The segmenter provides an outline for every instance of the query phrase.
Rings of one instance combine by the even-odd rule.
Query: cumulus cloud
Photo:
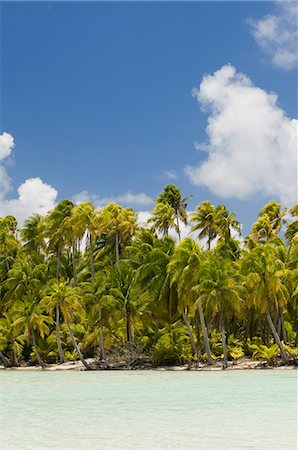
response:
[[[111,202],[115,202],[121,205],[130,207],[135,206],[137,207],[150,205],[153,203],[153,199],[145,193],[141,193],[133,194],[130,191],[122,195],[117,196],[105,197],[101,197],[97,195],[93,194],[89,194],[87,190],[77,194],[72,198],[76,204],[89,201],[93,202],[96,207],[99,208]]]
[[[297,23],[298,15],[298,4],[293,1],[279,1],[276,5],[277,13],[264,16],[259,20],[248,19],[248,23],[250,26],[251,32],[256,42],[263,52],[269,55],[272,61],[273,65],[282,69],[289,70],[295,67],[298,61],[298,46],[297,42],[298,38],[298,27]]]
[[[291,204],[297,200],[297,120],[288,118],[284,111],[277,105],[277,96],[253,85],[250,79],[245,75],[237,72],[233,66],[227,64],[213,74],[204,76],[199,88],[193,89],[193,96],[197,99],[201,109],[209,114],[207,127],[208,143],[196,146],[207,153],[207,158],[199,165],[194,167],[188,166],[184,169],[191,181],[196,185],[206,186],[215,194],[225,198],[232,197],[240,199],[246,199],[256,196],[260,196],[277,198],[284,203]]]
[[[12,215],[16,217],[20,226],[22,225],[25,219],[33,213],[45,214],[52,208],[54,207],[58,193],[54,188],[44,182],[39,178],[30,178],[20,185],[17,191],[19,197],[11,199],[7,199],[7,194],[11,187],[11,183],[4,164],[6,158],[11,155],[12,150],[14,146],[14,138],[8,133],[5,132],[0,135],[0,216]]]
[[[42,215],[46,213],[55,206],[58,193],[53,187],[45,183],[39,178],[30,178],[20,185],[18,189],[18,197],[14,199],[4,199],[0,200],[0,216],[12,215],[16,217],[20,226],[23,224],[24,220],[34,213],[37,213]]]

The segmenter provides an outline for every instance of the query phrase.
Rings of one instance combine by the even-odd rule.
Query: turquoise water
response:
[[[55,449],[87,450],[91,449],[110,450],[158,450],[163,449],[176,450],[239,450],[243,449],[270,450],[296,450],[297,440],[297,372],[293,370],[267,371],[201,372],[120,371],[112,372],[1,372],[1,449],[28,450]]]

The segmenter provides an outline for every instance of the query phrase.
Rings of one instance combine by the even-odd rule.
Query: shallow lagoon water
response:
[[[273,370],[251,371],[203,372],[138,371],[76,372],[37,372],[5,371],[0,373],[1,385],[1,449],[28,450],[54,449],[89,450],[93,449],[108,450],[243,450],[297,450],[297,370]]]

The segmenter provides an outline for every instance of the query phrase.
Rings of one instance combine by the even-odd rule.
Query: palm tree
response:
[[[224,357],[223,364],[223,368],[227,368],[227,362],[228,356],[227,352],[226,331],[226,325],[231,314],[239,311],[242,303],[243,287],[239,281],[239,277],[232,263],[228,260],[221,257],[217,252],[213,252],[206,259],[199,270],[199,284],[193,289],[199,298],[198,302],[202,302],[207,309],[212,309],[212,312],[220,328],[222,336],[222,345]]]
[[[79,358],[87,370],[92,369],[84,358],[76,341],[73,333],[71,329],[71,325],[74,321],[74,313],[84,314],[84,310],[81,303],[81,293],[79,289],[71,286],[65,281],[53,280],[46,291],[42,303],[48,310],[49,314],[53,314],[53,312],[58,310],[62,315],[74,347],[77,352]],[[59,330],[56,328],[57,345],[59,349]],[[56,318],[56,326],[57,328],[57,316]],[[61,349],[59,351],[60,354]]]
[[[213,365],[213,360],[211,354],[209,340],[202,304],[195,293],[195,288],[199,282],[199,271],[203,258],[203,254],[199,245],[191,239],[187,238],[182,240],[178,247],[175,250],[168,267],[168,271],[171,275],[171,283],[177,285],[179,306],[181,311],[182,318],[188,329],[194,354],[197,354],[197,350],[192,333],[191,327],[186,317],[185,312],[187,310],[196,310],[198,307],[201,326],[203,334],[205,348],[206,350],[208,363]]]
[[[196,207],[196,212],[190,214],[191,222],[196,223],[191,227],[191,232],[199,231],[198,238],[201,239],[207,238],[207,249],[210,250],[211,244],[213,240],[217,237],[217,230],[218,232],[217,223],[217,218],[215,206],[211,205],[209,201],[204,201]]]
[[[187,200],[193,196],[191,195],[183,198],[180,189],[172,184],[168,184],[159,195],[156,200],[157,203],[165,203],[169,205],[173,208],[174,212],[174,219],[175,217],[177,227],[176,228],[179,240],[181,242],[181,233],[179,223],[179,219],[185,224],[187,224],[187,214],[186,210],[187,206]]]
[[[224,250],[224,256],[226,256],[228,247],[228,243],[230,242],[232,235],[233,230],[234,231],[240,234],[241,230],[241,225],[238,221],[234,219],[236,213],[230,213],[224,205],[218,205],[216,208],[216,223],[215,228],[219,237],[219,242],[223,242]]]
[[[287,357],[272,319],[271,314],[271,310],[280,310],[287,302],[289,298],[289,294],[284,277],[285,264],[279,252],[285,253],[285,250],[278,246],[267,243],[261,247],[257,247],[251,250],[250,253],[246,253],[245,257],[242,262],[242,271],[246,275],[247,279],[246,283],[250,286],[251,293],[251,300],[261,315],[265,314],[276,343],[279,347],[283,364],[287,362]]]
[[[169,317],[168,312],[172,313],[175,309],[176,297],[175,292],[170,287],[170,277],[167,271],[167,267],[175,248],[175,241],[171,238],[167,236],[159,239],[152,235],[149,230],[143,230],[143,233],[133,242],[131,251],[132,255],[131,261],[137,271],[137,280],[141,294],[148,291],[151,299],[149,309],[155,321],[155,327],[153,343],[156,344],[159,329],[161,322],[169,322]]]
[[[149,224],[152,223],[152,231],[161,233],[165,236],[168,236],[170,228],[174,228],[177,233],[179,232],[178,226],[175,222],[175,210],[167,203],[157,203],[153,210],[153,215],[148,221]]]
[[[28,337],[30,343],[31,341],[38,362],[42,368],[45,368],[45,364],[40,355],[37,343],[37,332],[43,340],[50,332],[48,325],[52,323],[52,318],[44,314],[44,309],[39,302],[39,298],[31,294],[27,294],[23,297],[23,301],[17,301],[13,308],[13,313],[16,318],[14,321],[13,325],[17,330],[21,327],[24,331],[24,335]]]
[[[98,217],[99,235],[103,233],[107,233],[107,239],[115,250],[117,268],[118,266],[119,268],[120,256],[124,246],[130,243],[132,238],[136,233],[138,229],[137,222],[137,217],[134,211],[130,208],[123,208],[119,205],[115,203],[109,203],[101,212],[100,216]]]
[[[18,241],[16,237],[16,219],[12,216],[8,216],[4,218],[0,218],[0,261],[2,260],[5,265],[6,271],[8,272],[12,264],[17,252],[19,245]]]
[[[25,220],[24,226],[20,231],[21,238],[24,243],[24,247],[31,253],[44,251],[46,246],[44,239],[44,221],[41,215],[37,214],[33,214],[32,216]]]
[[[136,273],[133,268],[131,262],[128,260],[122,259],[120,262],[117,270],[111,265],[107,270],[108,283],[110,287],[107,295],[102,298],[106,301],[109,300],[119,305],[119,306],[124,312],[126,327],[126,338],[129,352],[132,352],[134,347],[133,330],[133,316],[138,307],[139,302],[141,301],[141,297],[136,289]]]
[[[60,265],[62,252],[64,248],[68,243],[66,237],[65,239],[65,234],[67,230],[68,220],[70,217],[74,206],[72,202],[66,199],[59,202],[57,206],[46,216],[45,220],[45,224],[44,233],[45,237],[48,241],[48,251],[55,254],[57,259],[56,270],[56,277],[58,281],[60,274]]]

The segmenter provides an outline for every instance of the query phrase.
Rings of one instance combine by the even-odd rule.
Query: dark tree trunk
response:
[[[56,319],[55,323],[56,327],[56,338],[59,356],[60,364],[64,363],[65,362],[65,358],[62,346],[60,335],[60,328],[59,330],[60,324],[60,311],[58,303],[56,306]]]
[[[7,367],[12,367],[13,365],[11,361],[1,352],[0,353],[0,358],[2,361],[4,366]]]
[[[285,345],[287,345],[287,335],[285,326],[284,321],[283,313],[281,308],[279,308],[279,313],[280,315],[279,320],[281,329],[280,336],[281,340],[283,340]]]
[[[131,317],[131,312],[128,304],[126,302],[126,332],[127,336],[128,350],[131,352],[133,349],[133,340],[132,336]]]

